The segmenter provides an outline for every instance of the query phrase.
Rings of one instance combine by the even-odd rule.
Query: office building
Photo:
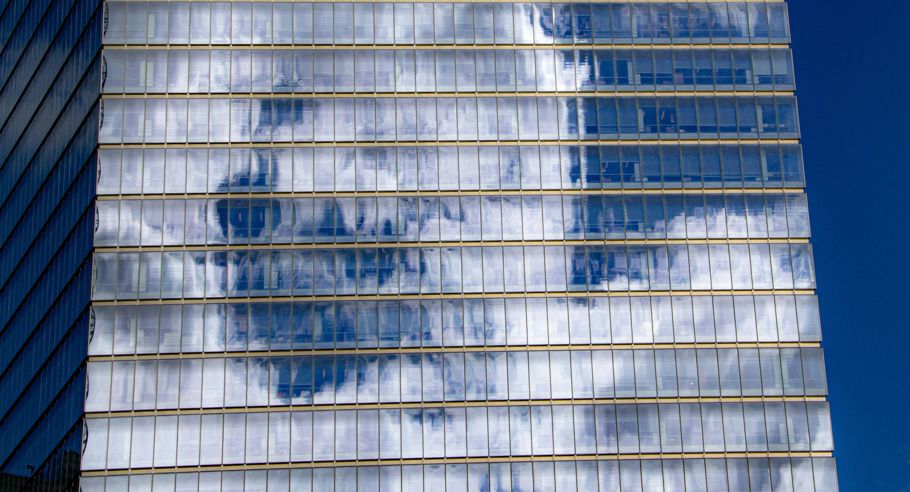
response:
[[[101,34],[103,13],[97,0],[11,0],[0,5],[0,490],[74,490],[78,483],[82,443],[91,282],[101,71]]]
[[[92,254],[90,306],[72,326],[87,362],[76,376],[85,393],[80,474],[82,491],[413,491],[418,490],[835,491],[836,482],[786,5],[780,1],[518,3],[111,1],[104,3],[95,83],[100,89],[92,168],[93,233],[77,245]]]

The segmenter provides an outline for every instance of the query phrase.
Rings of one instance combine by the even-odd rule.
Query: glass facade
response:
[[[81,479],[82,492],[325,491],[837,491],[786,5],[783,1],[523,3],[497,2],[161,2],[110,0],[104,6],[96,160],[91,297],[87,351]]]
[[[98,0],[12,0],[0,6],[0,490],[75,490],[80,473],[90,300],[100,94],[102,10]]]

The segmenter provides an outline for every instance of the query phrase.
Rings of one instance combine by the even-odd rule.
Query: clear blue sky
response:
[[[815,252],[839,476],[841,491],[910,491],[910,370],[910,287],[910,228],[908,197],[910,193],[910,41],[910,3],[893,0],[789,0],[790,13]]]

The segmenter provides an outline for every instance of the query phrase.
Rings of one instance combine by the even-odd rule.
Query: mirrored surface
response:
[[[265,4],[243,2],[217,3],[116,1],[109,4],[104,32],[104,44],[358,44],[546,44],[632,42],[659,43],[680,42],[765,43],[790,41],[786,4],[777,2],[741,2],[717,4],[712,2],[646,3],[617,4],[483,3],[305,3],[270,2]]]
[[[106,3],[94,241],[85,452],[84,491],[320,490],[836,491],[829,411],[789,36],[785,2],[508,3],[154,2],[139,0]]]

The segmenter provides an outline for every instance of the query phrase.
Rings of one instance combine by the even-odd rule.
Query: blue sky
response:
[[[910,4],[893,0],[862,1],[832,0],[791,0],[789,4],[814,243],[839,478],[842,491],[910,491],[910,393],[907,389],[910,333],[907,311],[910,304],[908,222],[910,187],[910,53]]]

